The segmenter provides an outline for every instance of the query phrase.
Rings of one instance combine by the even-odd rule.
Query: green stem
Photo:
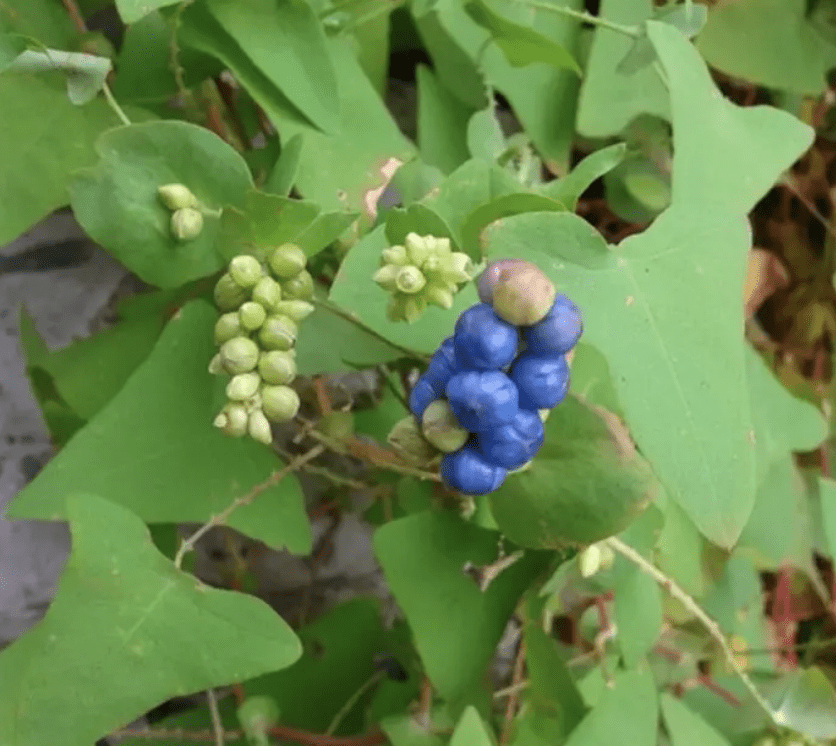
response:
[[[117,116],[122,122],[125,125],[131,125],[131,122],[118,103],[112,93],[108,84],[105,81],[102,86],[102,90],[108,103]]]
[[[756,702],[776,725],[782,725],[778,716],[746,672],[741,666],[719,626],[702,608],[695,599],[686,592],[671,578],[666,575],[634,549],[616,537],[611,537],[603,542],[616,552],[635,565],[643,572],[651,577],[674,598],[681,602],[686,609],[694,615],[705,628],[709,634],[720,646],[728,663]]]
[[[385,673],[384,671],[377,671],[354,692],[336,714],[325,733],[326,737],[333,735],[346,715],[350,712],[362,696],[378,682],[382,679]]]
[[[582,22],[605,28],[632,38],[638,38],[643,34],[638,26],[629,26],[617,23],[585,12],[562,6],[553,5],[543,0],[512,0],[538,10],[555,13]]]

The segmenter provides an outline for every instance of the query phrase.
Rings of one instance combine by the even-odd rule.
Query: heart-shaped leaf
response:
[[[42,621],[0,654],[0,678],[3,682],[3,696],[0,700],[0,731],[7,746],[40,746],[51,743],[86,746],[169,698],[236,682],[293,664],[301,654],[301,644],[286,623],[265,602],[248,595],[209,588],[179,570],[155,548],[143,522],[122,507],[94,496],[79,493],[68,500],[65,512],[72,531],[72,551],[52,605]],[[101,674],[105,672],[129,671],[115,687],[113,679]],[[96,707],[82,706],[93,701]]]
[[[160,287],[174,287],[215,272],[224,264],[216,249],[220,211],[226,205],[241,205],[245,194],[253,185],[246,162],[234,149],[208,129],[184,122],[171,120],[150,122],[116,128],[103,134],[95,144],[101,160],[94,168],[81,172],[71,184],[72,205],[75,216],[89,235],[145,281]],[[170,226],[171,211],[161,203],[157,193],[158,186],[178,182],[189,188],[205,209],[202,232],[192,240],[181,243],[173,237]]]
[[[530,466],[522,472],[509,475],[503,485],[489,497],[493,515],[502,532],[512,541],[522,546],[541,549],[562,548],[569,544],[588,544],[620,532],[649,504],[658,486],[649,466],[636,452],[623,426],[613,415],[590,407],[571,395],[554,409],[546,423],[545,442]]]
[[[248,439],[229,439],[211,424],[223,401],[223,380],[208,374],[207,364],[214,352],[212,329],[218,313],[203,301],[194,301],[184,306],[165,328],[154,349],[113,399],[81,430],[15,498],[7,513],[8,517],[59,520],[66,516],[65,497],[79,492],[103,494],[141,516],[147,523],[204,522],[282,466],[267,449]],[[305,554],[310,549],[311,535],[298,482],[292,474],[232,513],[229,525],[274,547]]]

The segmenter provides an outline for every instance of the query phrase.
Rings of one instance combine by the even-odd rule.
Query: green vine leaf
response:
[[[374,539],[374,548],[396,600],[404,612],[415,637],[415,642],[428,676],[439,693],[448,700],[468,694],[481,676],[521,593],[548,560],[547,554],[528,553],[498,575],[484,592],[461,571],[467,562],[480,566],[498,560],[498,534],[474,526],[449,513],[423,512],[388,523],[377,530]]]
[[[76,176],[71,186],[71,198],[74,214],[87,233],[142,279],[159,287],[170,288],[216,272],[224,263],[216,249],[221,209],[228,205],[240,205],[253,183],[246,163],[236,151],[208,129],[180,121],[156,121],[115,128],[105,133],[95,142],[100,163]],[[170,231],[171,211],[162,204],[157,195],[158,186],[178,182],[188,187],[206,209],[200,234],[189,242],[179,243]]]
[[[72,551],[54,600],[43,621],[0,654],[0,673],[4,694],[0,701],[0,729],[8,746],[42,746],[49,743],[87,746],[167,699],[239,681],[293,664],[301,654],[301,645],[290,627],[267,604],[249,595],[207,588],[194,578],[181,573],[154,547],[145,524],[127,510],[98,497],[82,493],[69,497],[65,511],[72,531]],[[116,687],[102,671],[131,671]],[[96,702],[95,708],[79,706],[83,702]]]
[[[205,522],[282,466],[267,449],[247,439],[226,438],[211,423],[222,403],[224,381],[208,374],[206,367],[214,352],[212,329],[218,314],[205,301],[194,301],[184,306],[165,328],[152,352],[109,403],[80,431],[16,497],[7,511],[8,517],[59,520],[66,517],[65,497],[78,492],[104,494],[150,523]],[[253,503],[234,510],[228,525],[275,548],[286,547],[294,553],[308,553],[312,541],[298,480],[290,474],[277,485],[266,490]]]

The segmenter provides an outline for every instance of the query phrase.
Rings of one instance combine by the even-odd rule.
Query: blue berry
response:
[[[454,348],[453,336],[444,340],[432,356],[424,373],[423,377],[431,383],[439,391],[443,392],[452,376],[459,372],[460,369],[457,363]]]
[[[566,395],[569,385],[569,370],[564,355],[537,355],[527,351],[518,357],[510,372],[510,378],[517,387],[519,396],[519,408],[529,410],[545,409],[555,407]]]
[[[578,341],[583,331],[581,313],[577,306],[565,296],[558,295],[550,311],[544,319],[530,327],[522,328],[522,334],[529,351],[535,354],[542,355],[564,354],[573,348]]]
[[[469,308],[461,314],[455,326],[454,343],[456,358],[460,367],[479,370],[500,369],[510,364],[516,355],[518,343],[518,333],[516,327],[500,319],[488,305],[481,303]]]
[[[410,393],[409,402],[409,408],[413,415],[420,418],[427,407],[431,402],[440,397],[440,392],[422,375],[418,380]]]
[[[455,416],[461,426],[471,432],[480,432],[512,421],[518,410],[518,394],[517,389],[508,376],[500,371],[466,371],[457,374],[450,379],[446,389],[446,395]]]
[[[516,469],[531,460],[543,444],[544,438],[544,427],[537,411],[520,410],[512,422],[478,434],[479,451],[486,462],[509,469]]]
[[[441,460],[439,472],[442,479],[452,489],[469,494],[486,494],[494,491],[501,485],[505,478],[507,472],[505,468],[487,463],[472,447],[466,446],[454,453],[446,454]]]

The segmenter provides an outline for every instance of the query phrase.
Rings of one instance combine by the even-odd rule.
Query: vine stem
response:
[[[712,619],[702,608],[695,599],[686,592],[671,578],[666,575],[634,549],[616,537],[611,537],[604,541],[610,548],[638,567],[643,572],[653,579],[673,597],[682,603],[684,607],[696,617],[715,641],[719,644],[727,661],[753,698],[769,717],[774,724],[779,726],[783,725],[780,717],[757,688],[745,670],[741,667],[717,622]]]
[[[543,0],[514,0],[512,1],[535,9],[554,13],[616,32],[634,38],[639,38],[642,34],[640,27],[621,24],[596,16],[584,11],[579,11],[569,7],[554,5]]]
[[[300,456],[294,459],[279,471],[271,474],[269,478],[253,487],[247,494],[237,498],[226,508],[218,514],[211,517],[209,521],[201,527],[187,539],[182,542],[175,556],[174,561],[175,566],[180,570],[184,557],[193,550],[197,542],[214,527],[225,524],[229,517],[237,508],[250,503],[262,492],[279,482],[290,473],[296,470],[309,461],[313,460],[326,450],[326,445],[319,444]]]
[[[215,742],[215,746],[224,746],[225,742],[224,729],[221,721],[216,694],[213,689],[209,688],[206,692]]]
[[[107,82],[103,82],[102,86],[102,90],[109,105],[124,125],[131,125],[131,122],[113,95],[111,90]]]

